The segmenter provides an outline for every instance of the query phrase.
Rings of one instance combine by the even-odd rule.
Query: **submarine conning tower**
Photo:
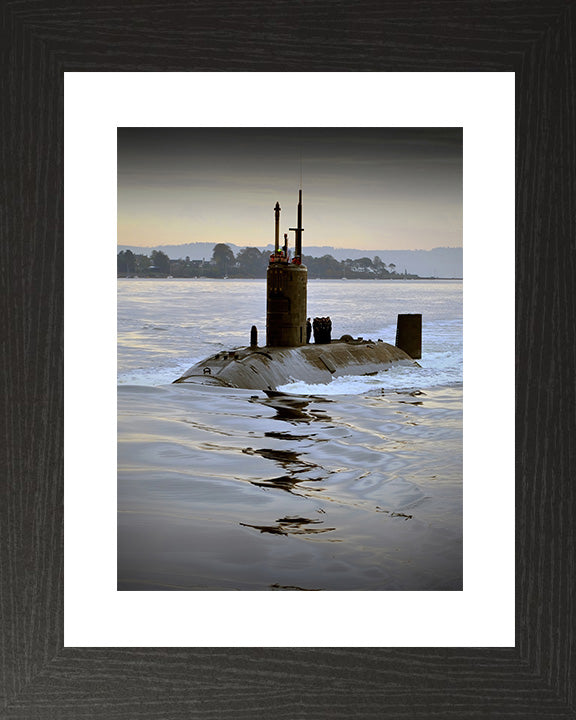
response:
[[[409,314],[399,315],[396,345],[344,335],[337,341],[330,340],[331,324],[330,318],[315,318],[312,327],[307,321],[307,270],[302,264],[302,190],[299,190],[297,227],[289,230],[296,232],[294,257],[290,258],[287,235],[284,235],[284,246],[280,248],[280,206],[278,201],[274,207],[275,221],[275,244],[267,272],[267,300],[266,347],[258,347],[256,326],[251,327],[250,346],[217,353],[195,364],[174,382],[260,390],[277,393],[280,386],[298,379],[310,384],[325,383],[344,375],[373,375],[395,363],[416,366],[415,358],[421,357],[421,315]],[[310,345],[308,331],[314,327],[314,343]]]
[[[279,246],[280,208],[278,201],[274,207],[275,220],[275,248],[270,257],[267,276],[266,347],[296,347],[306,344],[307,296],[307,268],[301,264],[302,250],[302,192],[300,188],[297,215],[297,227],[289,230],[295,232],[295,240],[294,257],[290,258],[286,234],[283,248]]]

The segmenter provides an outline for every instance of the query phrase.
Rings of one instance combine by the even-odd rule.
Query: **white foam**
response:
[[[181,363],[162,367],[136,368],[119,372],[117,380],[118,385],[131,385],[154,386],[164,385],[172,383],[184,373],[195,361],[187,360]]]
[[[335,378],[330,383],[322,384],[310,384],[303,381],[297,381],[279,386],[277,389],[281,392],[306,395],[357,395],[380,390],[411,390],[460,384],[462,380],[462,364],[457,362],[453,366],[435,367],[392,366],[389,370],[380,371],[376,375],[366,376],[347,375]]]

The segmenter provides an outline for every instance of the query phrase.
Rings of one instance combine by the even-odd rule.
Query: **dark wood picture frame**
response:
[[[6,0],[1,7],[0,188],[0,357],[2,370],[0,544],[0,718],[108,719],[272,718],[289,720],[323,718],[576,718],[576,654],[574,642],[575,393],[575,328],[576,6],[573,0],[432,0],[423,4],[403,0],[350,3],[193,2],[186,0],[94,4],[83,0]],[[516,580],[516,644],[515,648],[222,648],[63,648],[63,72],[159,71],[199,72],[432,71],[515,72],[517,125],[516,352],[517,447]],[[487,279],[498,275],[497,258],[486,258]],[[495,499],[494,514],[486,523],[505,522]]]

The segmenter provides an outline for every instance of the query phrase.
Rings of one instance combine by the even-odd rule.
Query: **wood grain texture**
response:
[[[1,443],[0,556],[0,719],[209,719],[277,718],[281,720],[328,718],[576,718],[574,629],[574,559],[576,396],[575,370],[576,176],[575,48],[576,10],[573,0],[460,0],[327,2],[156,0],[94,4],[85,0],[15,0],[1,5],[0,287]],[[517,645],[509,649],[161,649],[66,649],[62,647],[63,335],[63,71],[515,71],[517,80],[517,356]]]

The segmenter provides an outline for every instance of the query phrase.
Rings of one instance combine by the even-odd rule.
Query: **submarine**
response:
[[[347,375],[372,375],[394,364],[418,366],[417,360],[421,358],[422,314],[398,314],[395,346],[384,342],[344,335],[336,340],[332,340],[332,325],[329,317],[315,318],[312,323],[307,316],[307,269],[302,263],[302,191],[300,188],[297,209],[297,226],[289,231],[295,233],[294,252],[291,259],[288,244],[288,235],[284,234],[284,244],[280,248],[280,206],[278,201],[274,207],[275,225],[275,242],[267,270],[266,346],[258,346],[257,327],[251,326],[250,345],[216,353],[189,368],[173,383],[190,383],[276,392],[279,386],[296,381],[303,381],[310,384],[326,384],[336,377]]]

